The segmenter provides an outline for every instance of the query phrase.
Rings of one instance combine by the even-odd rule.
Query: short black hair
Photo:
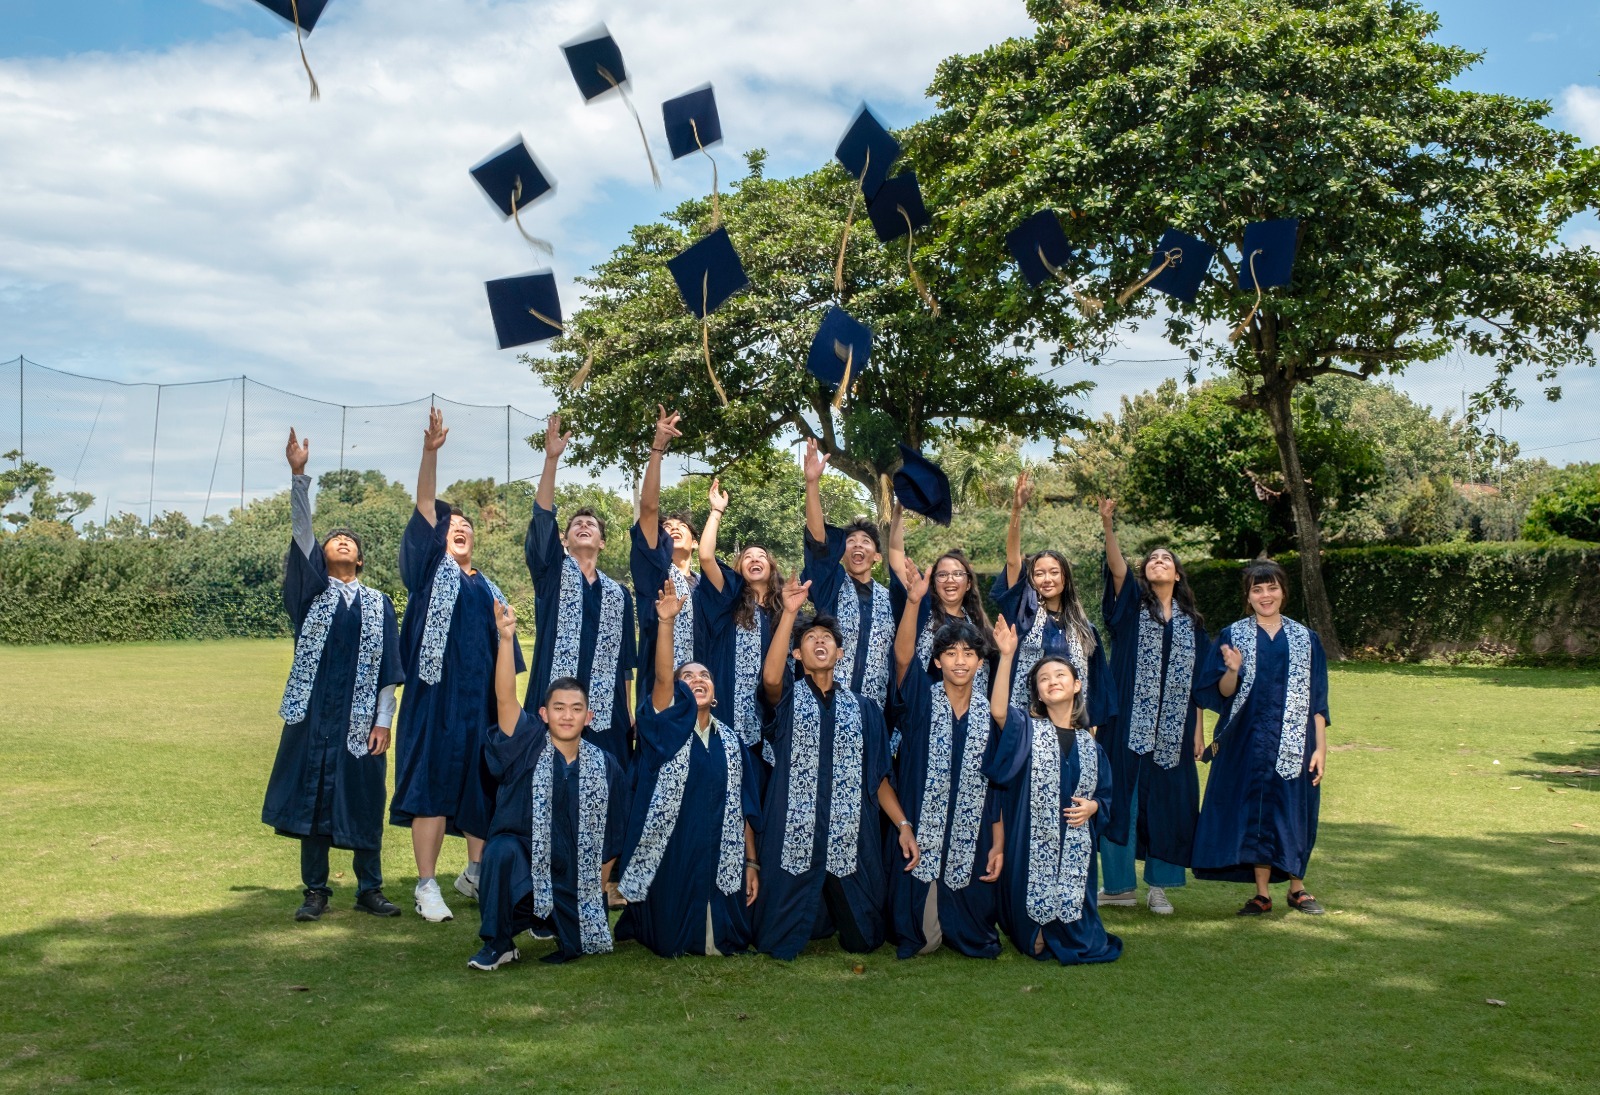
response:
[[[946,622],[934,632],[930,657],[930,664],[937,661],[944,652],[959,644],[964,644],[977,653],[980,658],[988,658],[990,651],[990,644],[980,629],[965,619]]]
[[[552,680],[545,691],[544,702],[547,706],[556,691],[579,691],[583,696],[586,707],[589,702],[589,690],[578,678],[570,676],[562,676]]]
[[[700,531],[693,520],[692,515],[689,511],[685,510],[668,514],[661,518],[662,522],[669,521],[679,522],[688,528],[693,538],[698,540]]]
[[[1243,600],[1248,603],[1250,592],[1258,585],[1277,584],[1286,597],[1289,591],[1288,574],[1279,563],[1269,558],[1258,558],[1250,562],[1244,567],[1241,578]]]
[[[607,537],[607,522],[594,507],[584,506],[575,510],[569,515],[564,529],[564,533],[570,530],[572,522],[579,517],[587,516],[595,520],[599,527],[602,540]]]
[[[821,612],[802,615],[796,621],[791,636],[791,650],[798,648],[805,634],[814,629],[820,628],[830,632],[837,646],[843,647],[843,635],[836,617],[830,614]]]
[[[446,503],[449,505],[449,513],[451,517],[461,517],[475,532],[475,523],[458,505]]]
[[[358,574],[364,567],[364,544],[359,534],[348,527],[341,526],[328,531],[321,541],[321,545],[325,552],[327,544],[334,538],[341,536],[347,537],[355,543],[358,552],[357,569]]]
[[[874,545],[874,549],[881,552],[882,548],[880,531],[877,522],[865,515],[859,515],[843,527],[842,531],[845,538],[854,533],[859,532],[869,537]]]

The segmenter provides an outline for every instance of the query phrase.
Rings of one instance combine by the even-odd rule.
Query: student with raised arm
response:
[[[730,500],[714,477],[709,492],[710,511],[699,541],[701,577],[693,592],[697,626],[704,643],[702,659],[710,668],[719,702],[718,716],[733,729],[758,761],[757,774],[763,788],[772,760],[761,752],[761,719],[757,702],[762,666],[771,644],[774,626],[781,612],[781,592],[785,579],[772,553],[761,545],[746,544],[739,552],[736,566],[730,566],[715,555],[721,523]]]
[[[891,650],[895,623],[888,590],[872,578],[873,567],[882,559],[879,529],[874,521],[863,515],[842,529],[826,523],[821,501],[820,482],[829,458],[820,453],[815,439],[808,439],[804,469],[806,526],[804,569],[800,578],[809,585],[816,612],[836,620],[842,650],[835,668],[836,679],[846,688],[873,700],[882,709],[888,701]]]
[[[943,623],[934,634],[929,658],[917,654],[918,609],[929,592],[929,580],[910,560],[905,560],[907,606],[897,630],[895,652],[901,744],[896,767],[899,800],[913,826],[921,857],[913,871],[889,871],[889,929],[900,959],[935,952],[944,944],[968,957],[993,958],[1001,952],[996,919],[996,890],[1003,860],[1004,832],[996,798],[984,769],[1000,738],[990,715],[990,697],[975,686],[980,670],[986,663],[988,640],[973,624],[960,619]]]
[[[675,957],[688,953],[718,956],[744,952],[753,940],[748,909],[759,891],[759,874],[754,827],[760,822],[757,778],[749,752],[732,729],[712,714],[716,686],[706,665],[691,661],[674,667],[671,636],[685,600],[671,580],[665,579],[654,605],[658,629],[652,690],[638,711],[639,756],[634,769],[635,782],[619,889],[629,903],[617,926],[617,939],[635,938],[659,956]]]
[[[498,787],[480,886],[480,937],[485,944],[468,962],[470,969],[492,971],[521,957],[513,939],[522,930],[557,943],[554,951],[541,957],[541,962],[557,964],[613,949],[606,908],[605,883],[612,873],[624,834],[628,805],[625,778],[614,758],[582,735],[592,715],[582,684],[572,678],[558,678],[547,687],[536,713],[525,711],[516,698],[516,618],[509,606],[497,607],[499,649],[495,664],[496,722],[489,727],[485,762]]]
[[[758,842],[762,879],[755,907],[756,943],[761,952],[785,960],[796,958],[810,940],[837,934],[846,952],[874,951],[884,941],[884,845],[876,815],[880,808],[895,827],[905,870],[914,870],[920,857],[916,838],[891,784],[887,737],[878,703],[838,684],[834,671],[842,650],[837,622],[825,615],[798,617],[811,587],[792,578],[783,589],[783,609],[763,669],[761,699],[775,764],[763,805],[763,824]],[[789,672],[791,652],[798,669]]]
[[[1315,916],[1325,911],[1303,884],[1315,841],[1327,751],[1326,730],[1330,722],[1326,660],[1318,635],[1281,612],[1288,590],[1288,577],[1278,562],[1260,558],[1246,565],[1241,582],[1250,615],[1224,628],[1208,652],[1195,685],[1201,703],[1221,714],[1210,749],[1214,757],[1195,834],[1192,868],[1196,878],[1254,883],[1255,893],[1238,912],[1242,916],[1262,915],[1273,910],[1269,884],[1288,880],[1288,907]]]
[[[1109,818],[1112,782],[1107,759],[1087,723],[1081,683],[1071,662],[1057,654],[1045,654],[1027,675],[1028,708],[1008,707],[1003,674],[997,675],[990,707],[1001,740],[985,770],[1004,791],[1001,798],[1005,837],[1005,869],[998,902],[1000,924],[1021,954],[1066,965],[1114,961],[1122,954],[1122,940],[1105,932],[1096,904],[1096,839]],[[1002,670],[1009,671],[1019,649],[1018,631],[1003,620],[995,629]]]
[[[700,580],[690,567],[698,549],[697,538],[688,513],[660,517],[661,463],[673,438],[680,436],[679,416],[658,405],[658,418],[640,491],[638,519],[631,529],[630,568],[639,623],[637,696],[641,705],[652,689],[654,670],[654,649],[657,633],[654,606],[657,593],[665,581],[671,580],[684,606],[674,625],[672,658],[674,667],[705,656],[693,593]]]
[[[947,623],[964,622],[974,627],[984,639],[984,646],[993,652],[992,627],[977,587],[977,575],[965,553],[956,548],[937,558],[927,576],[929,594],[917,606],[916,656],[925,667],[931,655],[935,633]],[[889,561],[891,605],[898,622],[908,604],[908,563],[904,549],[904,511],[898,500],[893,506],[889,532]],[[992,676],[991,654],[986,654],[972,686],[986,697]]]
[[[294,914],[297,921],[318,921],[329,903],[329,852],[332,847],[352,850],[357,887],[355,909],[379,916],[399,916],[401,910],[382,895],[381,849],[390,728],[395,711],[395,689],[404,679],[394,607],[387,595],[360,584],[363,552],[359,535],[347,528],[332,529],[319,545],[313,532],[307,465],[310,440],[300,442],[291,428],[285,450],[292,475],[291,506],[292,541],[285,558],[283,600],[296,637],[294,658],[278,714],[285,721],[262,808],[262,820],[280,834],[299,839],[304,901]]]
[[[632,728],[629,686],[637,660],[633,600],[623,585],[599,570],[598,560],[606,539],[606,522],[593,508],[581,507],[568,516],[564,536],[558,526],[554,500],[558,463],[572,435],[561,433],[559,416],[551,415],[546,425],[544,465],[525,542],[525,556],[535,589],[535,648],[533,669],[525,699],[528,711],[535,711],[551,681],[566,677],[581,681],[590,699],[593,717],[583,734],[616,758],[626,771],[632,759]]]
[[[465,515],[436,496],[438,452],[449,434],[439,409],[432,409],[424,436],[415,510],[403,535],[398,564],[409,598],[399,638],[407,672],[397,730],[395,788],[390,807],[390,824],[410,827],[419,880],[414,894],[417,911],[430,922],[453,918],[434,877],[445,834],[466,836],[469,863],[454,884],[457,892],[476,899],[483,843],[489,822],[493,791],[483,770],[483,727],[495,717],[494,671],[497,643],[493,605],[507,602],[495,584],[473,566],[475,528]],[[513,652],[520,670],[521,650]]]
[[[1194,680],[1210,643],[1183,566],[1169,548],[1159,545],[1146,553],[1136,574],[1130,570],[1113,528],[1114,500],[1100,502],[1107,552],[1101,613],[1111,638],[1110,665],[1123,710],[1112,726],[1101,728],[1100,739],[1109,756],[1113,774],[1113,823],[1107,827],[1099,848],[1105,888],[1099,896],[1099,905],[1136,905],[1135,859],[1145,861],[1146,906],[1157,915],[1174,911],[1167,890],[1184,886],[1192,851],[1199,801],[1197,762],[1204,748],[1202,713],[1194,697]]]

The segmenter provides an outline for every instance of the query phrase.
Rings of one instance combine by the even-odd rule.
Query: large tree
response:
[[[1367,378],[1433,360],[1460,344],[1497,364],[1500,379],[1480,396],[1480,406],[1511,399],[1510,370],[1531,363],[1545,381],[1565,364],[1594,362],[1587,340],[1600,321],[1600,255],[1559,242],[1564,224],[1594,202],[1600,173],[1595,153],[1545,124],[1549,103],[1467,91],[1453,85],[1479,56],[1433,40],[1439,19],[1407,0],[1029,0],[1036,33],[942,63],[932,88],[942,109],[911,134],[911,149],[944,219],[930,250],[994,316],[1070,354],[1101,361],[1128,321],[1161,319],[1167,338],[1196,362],[1225,366],[1242,381],[1239,407],[1264,412],[1271,426],[1296,529],[1308,616],[1332,656],[1340,653],[1320,568],[1320,533],[1292,423],[1294,389],[1331,373]],[[1063,270],[1105,309],[1079,309],[1061,285],[1032,292],[1008,273],[1002,238],[1024,216],[1046,205],[1060,210],[1080,259]],[[1238,287],[1242,231],[1248,223],[1284,217],[1302,218],[1292,290],[1271,290],[1236,342],[1228,337],[1256,299]],[[1170,224],[1223,249],[1192,306],[1146,290],[1119,307],[1115,295],[1145,274],[1157,239]]]
[[[580,464],[637,470],[643,464],[657,402],[683,413],[683,436],[674,448],[701,454],[718,468],[764,451],[774,438],[787,433],[817,438],[835,468],[867,487],[882,521],[887,514],[898,440],[916,447],[942,437],[1053,436],[1082,421],[1071,400],[1084,388],[1029,374],[1031,359],[1012,346],[1005,325],[952,290],[940,296],[935,318],[908,277],[905,242],[879,244],[859,203],[843,268],[843,292],[835,291],[835,265],[855,183],[836,165],[791,180],[766,179],[760,152],[749,156],[749,174],[720,198],[720,213],[752,283],[712,315],[709,330],[711,361],[730,403],[723,407],[707,374],[700,322],[687,312],[665,263],[712,228],[713,206],[709,198],[685,202],[657,223],[642,225],[581,283],[588,297],[568,322],[571,336],[555,341],[555,356],[524,355],[532,370],[561,394],[563,421],[576,432],[571,453]],[[809,375],[804,366],[812,338],[829,304],[839,304],[874,331],[871,358],[840,409],[833,406],[833,393]],[[595,361],[585,384],[575,392],[566,388],[591,350]]]

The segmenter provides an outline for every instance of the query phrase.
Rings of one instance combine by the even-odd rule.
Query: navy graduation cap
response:
[[[864,103],[836,149],[836,157],[845,170],[858,181],[863,195],[870,201],[887,179],[891,167],[900,154],[901,146]]]
[[[870,357],[872,337],[870,329],[836,305],[826,313],[813,339],[807,363],[807,370],[825,385],[836,388],[835,404],[840,404],[853,379],[861,375]]]
[[[1036,288],[1069,263],[1075,254],[1068,241],[1056,212],[1051,209],[1043,209],[1028,217],[1006,236],[1006,244],[1030,288]]]
[[[927,459],[919,452],[901,443],[899,447],[903,465],[894,473],[893,484],[896,497],[904,507],[927,517],[940,525],[949,525],[952,517],[951,487],[948,478],[938,465]]]
[[[1299,218],[1285,218],[1249,224],[1244,229],[1238,279],[1239,288],[1243,290],[1261,290],[1289,286],[1298,242]]]
[[[910,170],[885,181],[868,204],[868,213],[879,239],[884,242],[890,242],[915,229],[932,226],[931,218],[924,205],[915,174]]]
[[[472,168],[469,172],[504,217],[511,217],[554,189],[553,185],[533,157],[519,134],[514,140]]]
[[[493,280],[485,284],[500,350],[553,338],[564,333],[555,276],[547,270],[530,274]]]
[[[310,34],[330,1],[328,0],[263,0],[256,1],[284,19],[295,24],[305,34]]]
[[[702,150],[720,141],[722,134],[713,88],[709,83],[701,87],[662,104],[663,118],[672,158],[678,159]]]
[[[686,305],[691,313],[703,320],[736,292],[749,283],[739,257],[725,228],[719,228],[667,262]]]
[[[580,92],[586,101],[591,101],[627,81],[628,77],[619,46],[602,23],[588,38],[566,43],[561,47]]]
[[[1147,283],[1150,288],[1167,294],[1186,303],[1195,302],[1207,271],[1215,255],[1215,247],[1178,229],[1169,227],[1162,236],[1157,246],[1157,253],[1151,263],[1151,272],[1164,265]]]

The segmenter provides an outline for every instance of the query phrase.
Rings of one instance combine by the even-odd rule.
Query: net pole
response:
[[[25,456],[25,415],[24,411],[25,377],[26,358],[20,355],[18,360],[19,370],[19,398],[18,402],[19,424],[19,467]]]
[[[240,488],[239,493],[241,517],[245,506],[246,407],[246,399],[248,379],[246,375],[241,375],[241,410],[240,443],[241,464],[240,473]]]
[[[153,515],[154,488],[161,402],[163,386],[158,384],[152,437],[149,482],[149,498],[147,504],[147,526],[153,522]]]
[[[345,449],[347,407],[346,406],[341,405],[341,438],[339,460],[339,469],[342,473],[344,469]]]
[[[508,488],[511,481],[511,405],[508,404],[505,409],[506,413],[506,467],[505,482]]]

